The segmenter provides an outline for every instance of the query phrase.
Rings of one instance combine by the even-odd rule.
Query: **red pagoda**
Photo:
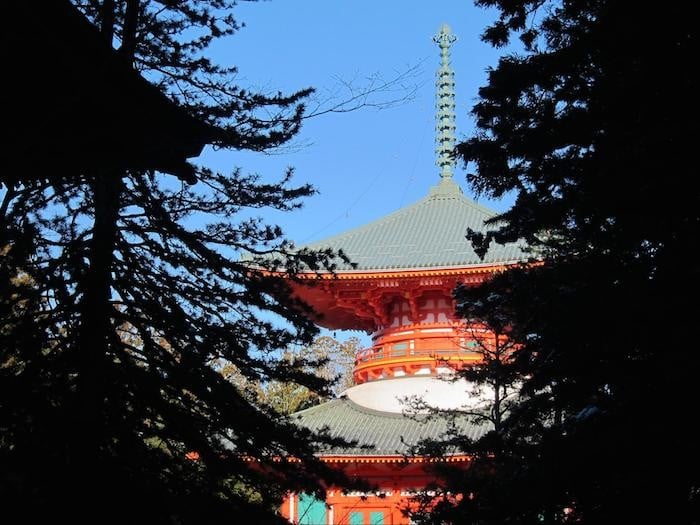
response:
[[[411,506],[411,498],[435,479],[426,468],[426,459],[416,455],[406,459],[411,445],[428,438],[438,438],[446,432],[447,422],[404,416],[404,399],[415,396],[436,407],[457,409],[483,402],[471,394],[466,381],[446,381],[441,377],[479,360],[471,334],[456,317],[452,293],[457,284],[475,285],[525,258],[521,245],[493,246],[482,261],[465,239],[466,228],[484,231],[484,222],[495,214],[466,197],[452,178],[453,160],[451,154],[455,146],[454,77],[449,60],[449,48],[456,39],[445,24],[434,38],[441,50],[441,64],[437,73],[437,163],[440,168],[440,180],[422,200],[370,224],[307,246],[343,250],[354,265],[340,263],[336,274],[324,274],[316,286],[296,286],[294,291],[319,313],[318,324],[329,329],[363,330],[372,335],[372,346],[357,354],[354,369],[355,385],[333,400],[292,415],[300,425],[313,429],[327,428],[331,434],[357,444],[323,451],[319,456],[350,475],[368,479],[379,491],[371,494],[344,493],[331,488],[324,503],[304,494],[289,494],[281,510],[291,523],[310,525],[401,525],[411,523],[401,510]],[[461,432],[476,439],[488,429],[464,419]],[[468,463],[468,456],[456,454],[447,460]]]

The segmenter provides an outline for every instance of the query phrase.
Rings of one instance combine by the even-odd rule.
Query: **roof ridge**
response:
[[[312,412],[316,411],[321,408],[327,406],[325,405],[337,404],[343,400],[339,398],[333,398],[333,399],[326,401],[292,413],[289,417],[293,417],[303,415]]]
[[[382,417],[387,417],[393,419],[413,419],[415,416],[408,416],[402,412],[401,413],[395,412],[384,411],[365,407],[357,403],[348,397],[344,398],[345,403],[349,405],[349,408],[365,414],[377,416]]]
[[[290,417],[304,416],[318,411],[327,409],[331,406],[339,405],[340,404],[345,405],[350,409],[358,412],[380,417],[388,417],[392,419],[412,419],[413,416],[409,417],[402,413],[393,412],[378,410],[362,406],[355,402],[342,393],[341,396],[307,408],[291,414]]]

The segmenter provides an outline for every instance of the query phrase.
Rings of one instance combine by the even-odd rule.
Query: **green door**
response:
[[[363,518],[363,513],[358,511],[354,511],[350,513],[349,521],[349,525],[364,525]]]
[[[370,513],[369,525],[384,525],[384,513],[381,511],[374,511]]]
[[[327,525],[326,514],[326,507],[325,502],[319,500],[312,495],[302,494],[299,495],[298,504],[298,525]]]

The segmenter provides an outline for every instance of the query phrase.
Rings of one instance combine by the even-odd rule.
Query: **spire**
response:
[[[455,134],[456,130],[455,119],[455,90],[454,73],[450,65],[449,47],[458,39],[451,32],[450,27],[443,23],[438,34],[433,37],[433,41],[440,47],[441,63],[436,74],[436,153],[437,157],[436,164],[441,168],[440,175],[443,181],[451,179],[454,162],[452,155],[456,139]]]

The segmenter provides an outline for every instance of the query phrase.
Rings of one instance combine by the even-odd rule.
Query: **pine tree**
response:
[[[270,275],[270,270],[284,269],[292,279],[297,269],[327,267],[328,253],[291,252],[280,228],[240,212],[268,207],[291,212],[314,190],[307,185],[292,187],[290,170],[275,184],[237,170],[226,174],[195,166],[187,182],[153,171],[82,172],[4,188],[0,243],[4,255],[0,267],[3,320],[0,355],[0,490],[4,513],[33,521],[46,519],[166,523],[206,523],[233,519],[240,523],[274,523],[277,502],[286,489],[321,493],[321,481],[335,476],[309,453],[318,439],[263,406],[257,406],[214,366],[220,359],[232,363],[250,380],[293,381],[316,391],[327,391],[327,381],[310,372],[307,359],[280,360],[281,348],[309,343],[317,331],[282,279]],[[239,26],[231,13],[235,1],[90,0],[73,2],[115,50],[181,108],[216,131],[212,146],[261,151],[284,144],[299,130],[309,89],[289,95],[251,93],[232,84],[235,69],[216,65],[205,54],[212,41],[234,33]],[[239,257],[243,251],[254,254],[244,262]],[[286,456],[304,460],[288,464]]]
[[[482,304],[495,297],[500,312],[509,312],[509,336],[520,346],[512,356],[523,382],[519,403],[509,411],[497,439],[473,445],[479,467],[455,478],[450,489],[467,495],[456,507],[442,506],[432,520],[450,519],[460,523],[697,523],[700,518],[700,448],[691,426],[699,360],[691,334],[696,309],[686,301],[688,291],[697,289],[700,268],[694,255],[700,235],[700,196],[697,177],[689,176],[694,164],[691,117],[697,86],[690,66],[694,61],[698,27],[681,4],[641,7],[605,0],[571,0],[560,2],[481,0],[478,4],[498,9],[499,19],[483,33],[486,41],[500,47],[518,35],[524,47],[521,53],[504,56],[490,73],[473,110],[479,132],[457,147],[460,158],[477,166],[468,179],[475,190],[493,198],[515,193],[515,205],[492,221],[501,227],[492,235],[468,235],[484,251],[490,243],[526,239],[540,263],[501,274],[478,289],[463,288],[456,294],[461,304]]]

